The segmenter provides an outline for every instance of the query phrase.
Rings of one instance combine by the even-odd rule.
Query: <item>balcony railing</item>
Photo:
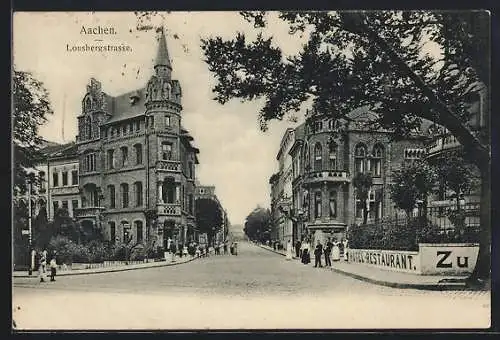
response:
[[[181,166],[180,162],[177,161],[161,160],[157,162],[157,169],[174,172],[180,172],[181,170]]]
[[[448,136],[442,137],[436,140],[432,143],[426,147],[427,153],[428,155],[432,155],[437,153],[441,151],[447,150],[455,148],[462,146],[461,145],[456,138],[456,137],[450,135]]]
[[[159,215],[176,216],[180,216],[181,214],[181,208],[180,204],[172,203],[158,203],[157,206]]]
[[[349,182],[350,180],[349,175],[347,171],[335,170],[327,170],[323,171],[315,171],[309,172],[306,176],[307,183],[308,182],[319,182],[323,181],[344,182]]]
[[[104,207],[84,207],[80,208],[76,208],[75,211],[75,217],[79,218],[86,217],[95,217],[101,214],[105,209]]]

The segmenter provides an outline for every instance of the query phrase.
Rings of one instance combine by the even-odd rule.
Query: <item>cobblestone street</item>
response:
[[[302,265],[296,261],[287,262],[283,257],[249,244],[241,243],[238,256],[213,256],[177,266],[154,268],[113,273],[61,277],[55,282],[38,283],[34,278],[15,278],[13,296],[14,318],[19,329],[109,329],[132,328],[174,329],[295,328],[446,328],[450,327],[467,328],[489,327],[490,303],[490,294],[485,292],[448,291],[438,292],[396,289],[374,285],[325,270]]]

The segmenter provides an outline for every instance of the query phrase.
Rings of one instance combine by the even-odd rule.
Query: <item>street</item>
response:
[[[487,328],[490,323],[490,293],[462,291],[423,291],[391,288],[374,285],[332,272],[324,268],[315,268],[301,264],[297,261],[286,261],[284,257],[245,242],[240,242],[238,256],[212,256],[181,265],[101,274],[59,277],[56,282],[40,283],[34,278],[13,278],[13,317],[18,329],[255,329],[288,329],[413,328]]]

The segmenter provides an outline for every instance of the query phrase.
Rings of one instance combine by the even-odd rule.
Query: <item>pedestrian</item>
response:
[[[57,266],[57,262],[55,256],[51,258],[50,265],[50,281],[55,281],[56,272]]]
[[[231,243],[230,250],[230,254],[233,255],[234,255],[234,243]]]
[[[300,254],[301,244],[300,240],[297,240],[296,244],[295,245],[295,254],[297,258],[300,258]]]
[[[237,242],[235,242],[234,245],[234,252],[236,256],[238,255],[237,246]]]
[[[221,244],[217,243],[215,245],[215,255],[220,255],[220,245]]]
[[[338,242],[336,242],[333,244],[332,253],[332,260],[335,262],[340,260],[340,248],[339,250]]]
[[[323,254],[323,247],[319,240],[318,240],[314,251],[315,259],[315,268],[319,267],[320,269],[322,266],[321,261],[321,257]]]
[[[184,244],[182,249],[182,253],[184,257],[187,257],[188,255],[188,249],[187,244]]]
[[[292,246],[291,240],[288,240],[286,250],[286,260],[291,260],[293,259]]]
[[[308,240],[304,240],[306,241],[302,243],[302,263],[307,265],[308,264],[310,263],[310,253],[309,255],[310,246]]]
[[[228,249],[227,241],[225,241],[223,247],[224,255],[227,255]]]
[[[38,272],[40,280],[40,282],[45,282],[44,277],[46,274],[46,260],[45,253],[46,253],[45,251],[40,254],[38,266]]]
[[[175,258],[177,249],[175,242],[171,242],[170,245],[171,261],[171,262],[175,262]]]
[[[331,253],[333,245],[333,244],[330,238],[328,238],[328,242],[327,243],[324,251],[325,259],[325,266],[327,267],[331,267]]]

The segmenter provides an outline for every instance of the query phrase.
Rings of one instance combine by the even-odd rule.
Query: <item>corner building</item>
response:
[[[387,131],[370,128],[370,122],[376,119],[375,115],[369,112],[364,107],[350,112],[345,119],[334,120],[327,115],[316,112],[308,112],[304,123],[294,129],[293,144],[287,150],[292,159],[292,209],[287,214],[289,219],[293,224],[293,241],[309,237],[314,244],[319,240],[324,244],[329,236],[339,241],[345,237],[349,225],[361,223],[364,203],[368,209],[368,222],[373,223],[385,218],[390,218],[397,212],[389,194],[389,187],[392,182],[392,171],[425,156],[426,135],[419,130],[400,141],[391,141],[391,134]],[[357,173],[371,173],[373,181],[367,202],[361,202],[356,196],[356,191],[351,181]],[[270,182],[275,188],[282,174],[274,174]]]
[[[114,97],[105,93],[97,80],[91,79],[82,102],[82,112],[78,119],[78,131],[77,142],[80,170],[79,188],[82,198],[82,207],[76,212],[77,219],[84,226],[102,229],[106,239],[112,242],[126,242],[131,239],[135,243],[153,242],[156,246],[164,246],[169,237],[180,245],[196,237],[196,225],[194,215],[195,171],[199,150],[192,145],[193,138],[182,125],[181,87],[178,80],[171,79],[172,69],[165,37],[162,30],[154,67],[154,73],[145,87]]]

